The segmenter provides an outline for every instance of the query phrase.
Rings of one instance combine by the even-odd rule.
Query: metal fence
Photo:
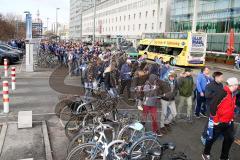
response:
[[[212,33],[214,34],[208,33],[208,38],[207,42],[208,42],[207,50],[210,51],[222,52],[226,52],[228,45],[229,33]],[[234,53],[236,53],[240,52],[240,34],[238,33],[236,34],[235,35],[235,46],[234,44],[235,49]]]

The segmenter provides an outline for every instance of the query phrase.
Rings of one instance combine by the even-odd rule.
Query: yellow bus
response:
[[[180,33],[168,32],[170,33],[166,33],[158,34],[156,38],[152,37],[147,39],[144,39],[140,40],[138,48],[139,53],[139,57],[140,56],[144,54],[147,54],[148,59],[153,60],[157,57],[159,58],[162,57],[164,62],[169,61],[171,65],[186,66],[204,66],[205,64],[205,59],[207,43],[207,34],[203,33],[190,33],[192,32],[184,33]]]

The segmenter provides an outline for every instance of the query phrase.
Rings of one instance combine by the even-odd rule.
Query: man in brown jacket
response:
[[[177,84],[175,80],[176,75],[174,72],[170,72],[165,80],[158,80],[157,84],[158,88],[157,91],[158,95],[162,97],[161,100],[161,104],[162,108],[160,125],[161,129],[161,132],[166,134],[166,128],[164,127],[170,127],[169,124],[173,122],[177,114],[175,102],[175,98],[177,94]],[[168,116],[167,112],[169,107],[170,113]]]

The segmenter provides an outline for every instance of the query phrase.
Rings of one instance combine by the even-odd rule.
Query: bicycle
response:
[[[163,152],[167,149],[175,150],[175,146],[171,143],[169,143],[161,144],[157,138],[157,137],[158,136],[151,132],[147,133],[145,133],[145,135],[141,138],[137,140],[133,143],[124,141],[125,140],[117,140],[112,142],[105,148],[104,153],[103,160],[150,160],[161,159]]]
[[[128,117],[125,116],[127,115],[123,115],[123,117],[119,119],[119,122],[114,122],[109,119],[106,119],[107,115],[105,117],[104,115],[105,121],[106,122],[111,122],[118,125],[118,129],[115,132],[114,139],[123,139],[128,140],[133,139],[134,135],[136,136],[137,134],[143,135],[143,126],[139,126],[141,127],[138,132],[134,132],[133,133],[133,128],[137,126],[133,124],[135,124],[138,122],[132,122],[132,120]],[[94,124],[89,124],[82,129],[73,137],[68,146],[68,153],[75,147],[80,144],[88,142],[93,136]],[[131,130],[132,132],[129,133],[128,130]],[[89,137],[89,135],[93,135]],[[96,119],[96,117],[93,118]],[[108,125],[107,123],[106,125]],[[129,125],[126,125],[127,124]]]

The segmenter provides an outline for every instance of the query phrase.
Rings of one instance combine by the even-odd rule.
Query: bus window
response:
[[[150,45],[148,49],[149,52],[154,52],[154,46]]]
[[[145,45],[141,44],[138,46],[138,50],[142,51],[146,49],[148,45]]]
[[[164,54],[165,52],[165,47],[159,46],[155,46],[155,53],[157,53]]]
[[[168,47],[166,53],[167,51],[168,56],[169,55],[177,56],[182,52],[183,48],[176,48]]]

